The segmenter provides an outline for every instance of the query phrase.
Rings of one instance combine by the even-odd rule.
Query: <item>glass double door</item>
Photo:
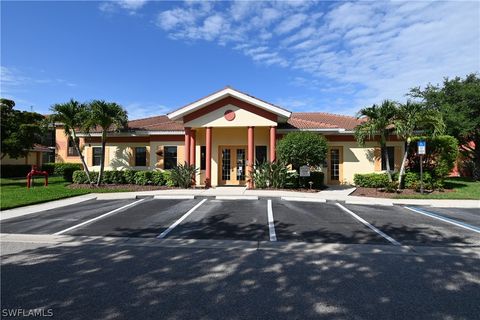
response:
[[[219,148],[220,165],[219,168],[219,180],[220,184],[225,185],[244,185],[246,178],[246,147],[242,146],[241,147],[235,146],[223,146]]]

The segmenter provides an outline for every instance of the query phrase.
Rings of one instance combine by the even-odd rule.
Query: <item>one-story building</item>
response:
[[[198,186],[248,185],[248,173],[257,161],[275,161],[277,142],[287,133],[297,131],[309,131],[323,135],[328,142],[327,162],[319,169],[325,172],[325,182],[332,185],[353,183],[354,173],[380,172],[385,169],[385,162],[381,158],[381,151],[376,141],[368,141],[364,147],[359,146],[354,137],[354,128],[362,121],[353,117],[320,112],[302,112],[296,113],[229,87],[223,89],[191,103],[168,114],[129,121],[128,130],[109,134],[107,142],[105,165],[106,170],[122,170],[127,168],[136,170],[159,169],[171,169],[179,163],[193,164],[199,169],[195,181]],[[79,134],[79,141],[89,169],[95,171],[99,169],[101,149],[100,133],[93,132],[88,134]],[[63,128],[57,126],[56,131],[57,159],[66,162],[81,162],[79,157],[63,132]],[[404,148],[404,143],[393,136],[388,143],[391,168],[399,169]]]

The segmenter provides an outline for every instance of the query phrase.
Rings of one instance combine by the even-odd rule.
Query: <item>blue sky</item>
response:
[[[166,113],[228,85],[294,111],[321,111],[353,115],[360,108],[388,98],[403,101],[409,88],[430,83],[440,83],[445,76],[454,77],[480,71],[480,1],[464,2],[386,2],[248,1],[218,2],[180,1],[170,2],[129,0],[101,2],[39,2],[1,1],[1,96],[14,99],[18,108],[46,113],[51,105],[73,98],[81,101],[104,99],[122,104],[127,110],[131,119]]]

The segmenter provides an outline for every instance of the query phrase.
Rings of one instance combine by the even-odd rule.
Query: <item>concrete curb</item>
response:
[[[299,197],[281,197],[281,200],[299,202],[311,202],[322,203],[326,203],[326,199],[311,198]]]
[[[170,200],[168,199],[177,200],[190,200],[195,199],[195,196],[193,195],[156,195],[152,198],[157,199],[165,199]]]
[[[214,249],[243,250],[277,252],[299,252],[308,254],[337,255],[382,254],[413,255],[420,256],[434,255],[435,256],[445,256],[449,255],[464,256],[474,259],[480,259],[480,247],[472,246],[447,247],[405,246],[358,244],[315,243],[295,242],[280,242],[233,240],[212,240],[190,239],[165,239],[87,236],[53,235],[11,234],[0,234],[0,242],[27,243],[44,244],[48,246],[70,246],[93,245],[116,246],[151,247],[191,248]]]

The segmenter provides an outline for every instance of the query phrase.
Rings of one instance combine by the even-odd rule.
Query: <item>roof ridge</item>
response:
[[[320,111],[318,112],[314,111],[316,112],[292,112],[292,115],[299,114],[322,114],[329,115],[333,116],[340,117],[348,118],[358,120],[358,118],[354,116],[345,115],[332,113],[328,112],[324,112]]]
[[[149,119],[161,117],[165,117],[170,121],[172,121],[168,119],[167,115],[155,115],[157,116],[153,116],[142,118],[129,120],[129,122],[136,121],[146,120]]]

